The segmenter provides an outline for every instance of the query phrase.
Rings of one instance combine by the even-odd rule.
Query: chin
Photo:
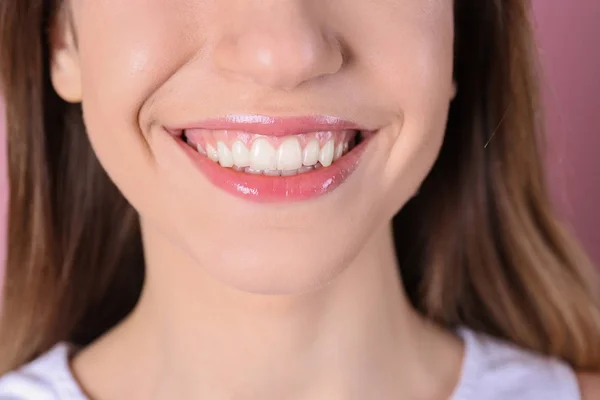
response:
[[[200,266],[210,277],[224,285],[242,292],[265,295],[296,295],[319,290],[336,279],[348,266],[353,254],[348,254],[345,249],[320,246],[316,243],[305,243],[301,244],[291,239],[286,242],[282,240],[275,244],[269,245],[267,241],[257,245],[237,246],[214,246],[212,250],[203,254],[191,255],[197,260],[196,264]]]

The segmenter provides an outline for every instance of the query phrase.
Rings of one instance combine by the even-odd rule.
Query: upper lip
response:
[[[262,115],[254,115],[237,114],[226,116],[221,118],[209,119],[180,126],[168,127],[167,130],[174,134],[179,134],[184,131],[194,129],[217,130],[229,130],[242,131],[247,133],[264,135],[269,136],[284,136],[301,134],[314,132],[352,130],[363,131],[367,131],[368,129],[353,122],[336,117],[320,115],[291,117],[278,117]]]

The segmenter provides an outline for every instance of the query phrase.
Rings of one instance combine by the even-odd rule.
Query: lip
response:
[[[275,203],[305,201],[319,197],[331,192],[344,183],[357,168],[368,143],[374,134],[374,130],[366,130],[354,123],[333,117],[303,117],[281,118],[258,116],[237,116],[208,120],[198,123],[166,128],[176,141],[179,146],[204,176],[215,186],[230,194],[246,200],[264,203]],[[254,175],[223,167],[191,148],[181,137],[181,132],[192,129],[223,130],[236,130],[255,134],[273,136],[285,136],[312,132],[346,130],[356,130],[363,132],[363,141],[331,165],[293,176],[274,176]]]
[[[314,132],[328,131],[351,130],[370,131],[374,130],[359,125],[353,122],[331,116],[310,116],[288,117],[275,117],[260,115],[228,115],[222,118],[211,119],[179,126],[167,127],[167,131],[175,135],[179,135],[182,131],[195,129],[218,130],[233,130],[268,136],[275,136],[279,137]]]

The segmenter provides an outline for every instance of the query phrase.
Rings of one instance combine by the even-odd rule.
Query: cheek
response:
[[[446,107],[452,94],[454,46],[454,31],[453,13],[449,6],[440,5],[434,12],[409,13],[398,23],[388,17],[378,26],[374,26],[357,40],[362,51],[358,58],[367,61],[374,84],[380,89],[380,96],[385,97],[388,104],[394,104],[396,110],[400,111],[409,119],[430,119],[432,113],[437,114]]]
[[[377,89],[376,97],[395,113],[400,130],[390,134],[385,145],[388,153],[386,166],[380,177],[381,197],[385,203],[384,207],[391,216],[416,192],[437,159],[444,137],[450,102],[453,96],[454,22],[451,2],[438,2],[436,7],[424,8],[421,13],[407,12],[401,23],[396,23],[393,17],[378,16],[380,23],[356,37],[357,58],[365,63],[371,86]]]
[[[155,184],[156,176],[151,166],[153,157],[149,149],[147,135],[140,129],[139,116],[142,107],[154,91],[165,83],[195,49],[181,31],[186,21],[181,19],[184,14],[164,1],[136,0],[122,2],[99,0],[81,2],[75,7],[82,73],[84,117],[91,143],[102,165],[124,194],[139,209],[156,209],[159,200]]]

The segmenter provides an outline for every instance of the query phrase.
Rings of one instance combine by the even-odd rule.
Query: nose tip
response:
[[[248,23],[245,28],[223,34],[214,47],[213,62],[217,70],[239,79],[248,80],[262,86],[285,89],[292,89],[308,81],[327,75],[336,73],[342,66],[344,61],[340,44],[333,35],[325,34],[322,29],[304,21],[296,21],[287,25],[274,21],[266,23]]]

